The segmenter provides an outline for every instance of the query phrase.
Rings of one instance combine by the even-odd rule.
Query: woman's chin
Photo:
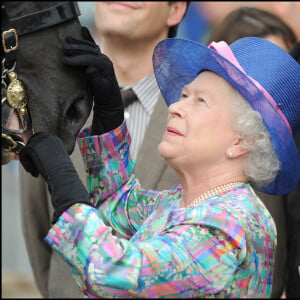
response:
[[[161,157],[167,162],[168,162],[168,161],[172,156],[173,150],[172,148],[167,142],[163,141],[159,144],[158,149],[158,151]]]

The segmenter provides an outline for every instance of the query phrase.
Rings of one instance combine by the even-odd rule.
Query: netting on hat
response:
[[[290,191],[300,179],[300,158],[292,135],[275,107],[254,84],[248,77],[216,52],[196,42],[179,39],[169,39],[160,43],[155,49],[153,61],[156,79],[167,105],[177,101],[180,97],[181,91],[184,86],[194,80],[201,71],[210,70],[221,76],[242,94],[252,107],[262,115],[264,123],[270,135],[276,153],[281,163],[281,168],[274,182],[263,188],[262,191],[273,194],[284,194]],[[231,48],[240,64],[249,75],[256,80],[266,89],[282,110],[295,133],[300,130],[300,86],[299,65],[285,52],[265,48],[271,43],[267,42],[262,49],[257,43],[256,38],[251,38],[242,48],[237,42],[232,44]],[[281,72],[279,77],[275,72]]]

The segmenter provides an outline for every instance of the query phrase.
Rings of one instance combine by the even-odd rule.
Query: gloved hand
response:
[[[46,180],[51,197],[52,204],[55,211],[52,222],[55,223],[57,219],[63,212],[65,210],[76,203],[84,203],[92,206],[89,195],[86,189],[80,179],[67,153],[63,143],[57,136],[53,136],[43,132],[39,132],[34,134],[29,140],[25,147],[21,150],[19,155],[20,161],[26,171],[30,173],[33,177],[38,177],[39,174]]]
[[[86,72],[89,90],[94,98],[94,111],[91,131],[91,135],[102,134],[118,127],[124,121],[124,108],[118,83],[116,79],[112,62],[106,55],[102,54],[99,47],[95,42],[86,27],[82,27],[83,40],[79,40],[71,37],[66,38],[64,46],[64,50],[63,63],[75,67],[86,67]]]

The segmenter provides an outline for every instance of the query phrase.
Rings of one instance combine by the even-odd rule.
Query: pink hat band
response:
[[[228,44],[223,41],[219,41],[221,42],[213,42],[207,47],[217,52],[225,58],[227,59],[233,64],[248,77],[273,105],[277,110],[279,114],[282,118],[289,130],[292,135],[292,131],[289,123],[279,107],[272,97],[262,85],[246,73],[244,69],[242,67],[237,60]]]

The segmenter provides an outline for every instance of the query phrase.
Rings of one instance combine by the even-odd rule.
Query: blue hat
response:
[[[234,42],[229,46],[224,42],[212,43],[208,46],[190,40],[175,38],[162,40],[155,48],[153,56],[154,73],[161,92],[168,106],[179,99],[183,87],[191,82],[204,70],[209,70],[219,75],[229,83],[244,96],[254,110],[258,111],[261,115],[265,126],[268,131],[275,150],[281,164],[280,169],[274,181],[261,189],[261,191],[272,194],[285,194],[292,190],[300,179],[300,157],[293,136],[300,131],[300,64],[281,48],[265,39],[254,37],[245,37]]]

